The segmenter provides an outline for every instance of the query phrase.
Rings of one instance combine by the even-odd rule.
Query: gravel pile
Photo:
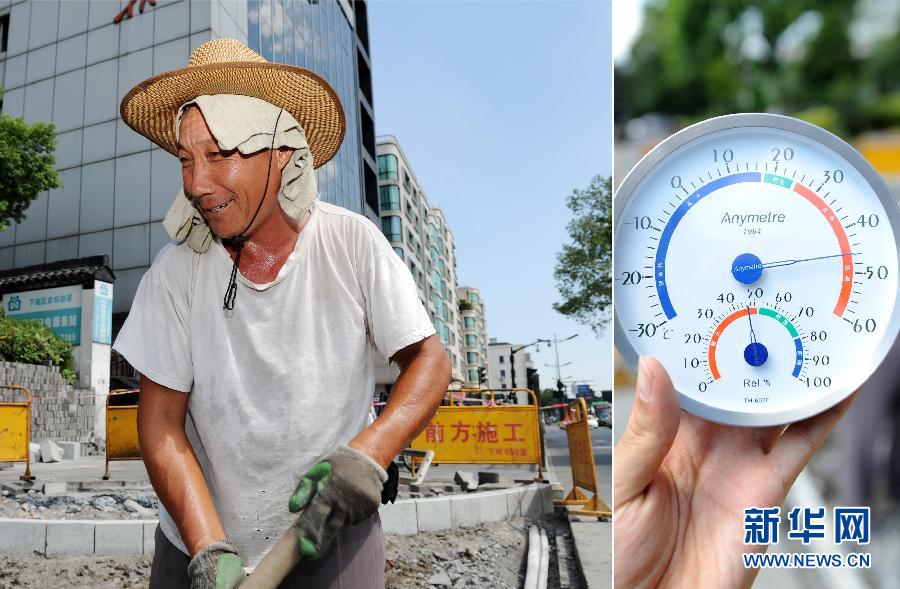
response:
[[[11,518],[54,519],[158,519],[158,499],[152,491],[130,490],[96,493],[76,493],[64,495],[47,495],[31,490],[27,493],[12,497],[4,490],[4,494],[0,500],[0,517]]]

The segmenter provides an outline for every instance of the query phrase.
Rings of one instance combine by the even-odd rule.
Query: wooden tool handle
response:
[[[239,587],[243,589],[275,589],[302,558],[298,550],[296,528],[293,523],[278,540],[252,572]]]

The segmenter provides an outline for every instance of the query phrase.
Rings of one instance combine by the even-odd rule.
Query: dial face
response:
[[[888,189],[870,166],[854,149],[833,135],[808,123],[777,115],[749,114],[720,117],[699,123],[669,138],[644,158],[626,178],[615,197],[615,242],[614,246],[616,346],[633,367],[639,355],[654,355],[668,370],[685,409],[713,421],[742,425],[773,425],[797,421],[829,408],[858,388],[883,359],[897,335],[898,207]]]

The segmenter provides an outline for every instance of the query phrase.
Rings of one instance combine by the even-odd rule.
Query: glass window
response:
[[[478,371],[474,369],[470,369],[469,371],[468,369],[468,381],[471,382],[479,382],[479,378]]]
[[[467,355],[467,363],[470,364],[477,364],[478,362],[478,353],[476,352],[467,352],[466,357]]]
[[[500,370],[500,375],[501,377],[505,377],[506,375],[506,371],[504,370]]]
[[[402,242],[402,227],[401,218],[398,216],[387,216],[382,218],[382,231],[389,241]]]
[[[379,180],[396,180],[399,178],[398,173],[398,161],[396,156],[392,154],[384,154],[378,156],[378,174]]]
[[[501,385],[501,389],[506,389],[507,387],[505,383],[502,383]]]
[[[477,344],[477,337],[473,334],[468,334],[465,336],[466,346],[472,347],[475,347]]]
[[[403,248],[395,247],[393,249],[395,253],[399,256],[402,261],[405,257]]]
[[[467,328],[474,328],[475,326],[475,321],[474,317],[465,317],[464,320],[464,327]],[[501,357],[501,363],[502,361],[502,355]]]
[[[379,187],[380,199],[380,206],[383,211],[397,211],[400,207],[400,194],[399,187],[395,185],[386,185]]]
[[[405,169],[403,172],[403,180],[404,188],[405,188],[407,192],[411,193],[413,189],[412,188],[411,181],[409,176]]]
[[[505,363],[505,360],[503,355],[500,355],[499,358],[499,363],[501,364]]]

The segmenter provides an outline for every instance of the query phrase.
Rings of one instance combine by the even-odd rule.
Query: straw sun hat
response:
[[[187,67],[163,73],[143,81],[128,92],[121,102],[120,111],[125,124],[176,156],[175,119],[181,105],[201,95],[234,94],[253,96],[285,109],[299,122],[305,131],[316,169],[334,157],[342,141],[345,131],[345,116],[338,97],[326,80],[305,68],[269,62],[242,43],[233,39],[216,39],[199,46],[191,55]]]

